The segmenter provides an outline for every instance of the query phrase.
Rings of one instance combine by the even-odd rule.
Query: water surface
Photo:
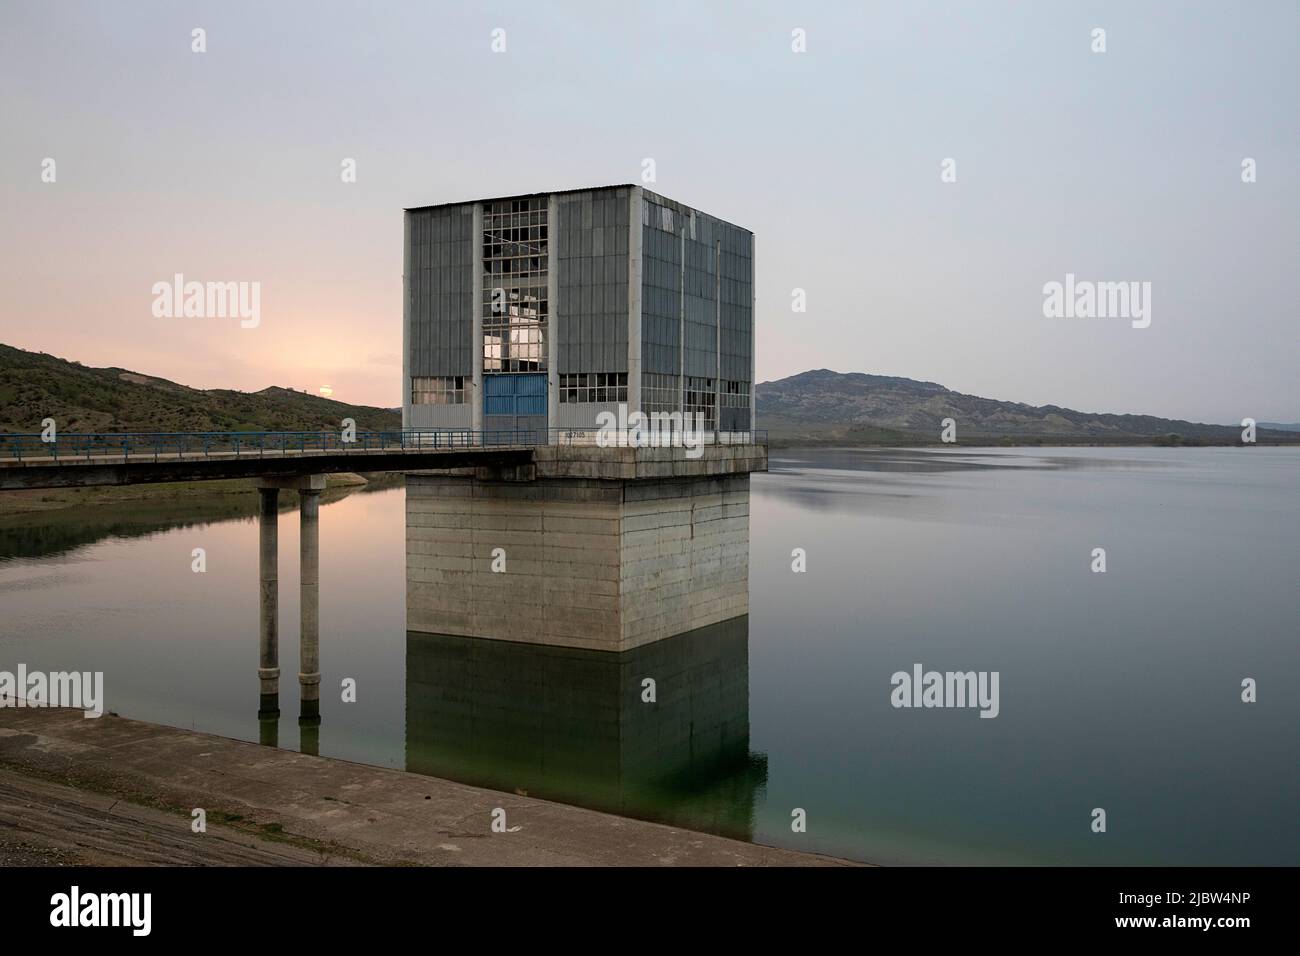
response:
[[[104,670],[108,708],[126,716],[457,779],[765,842],[888,863],[1300,864],[1300,654],[1296,647],[1300,609],[1300,449],[1205,449],[791,450],[773,453],[771,473],[752,478],[750,615],[689,641],[677,640],[620,658],[405,632],[403,490],[354,493],[321,506],[322,727],[303,741],[297,727],[297,519],[291,511],[280,516],[281,718],[269,727],[257,719],[257,530],[250,508],[197,507],[191,517],[133,503],[64,513],[46,525],[0,526],[0,668]],[[986,720],[970,709],[894,709],[889,677],[918,663],[931,670],[999,671],[1000,716]],[[648,671],[674,675],[654,713],[639,702],[639,676]],[[344,676],[357,679],[358,702],[343,704],[337,689]],[[1241,680],[1258,681],[1258,703],[1241,703]],[[1107,833],[1090,832],[1094,807],[1107,810]],[[207,573],[190,571],[194,547],[207,550]],[[807,834],[790,832],[794,808],[807,812]],[[1106,549],[1107,573],[1091,572],[1093,548]],[[805,549],[807,573],[791,571],[793,548]]]

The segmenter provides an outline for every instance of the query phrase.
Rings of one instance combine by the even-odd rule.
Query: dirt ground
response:
[[[415,774],[309,755],[108,715],[89,720],[78,710],[0,707],[0,865],[186,865],[675,866],[835,866],[846,862],[805,852],[774,848]],[[197,835],[191,828],[193,808],[204,808],[207,831]]]
[[[0,866],[133,866],[137,865],[234,866],[286,865],[308,866],[356,864],[360,861],[319,850],[302,847],[209,821],[204,839],[195,839],[190,820],[181,814],[142,806],[34,777],[0,767]]]

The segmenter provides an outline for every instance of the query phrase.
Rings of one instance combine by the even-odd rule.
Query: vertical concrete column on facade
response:
[[[677,408],[682,414],[683,424],[686,416],[685,390],[686,375],[685,354],[685,231],[683,230],[679,238],[679,391]],[[674,227],[680,217],[674,216]]]
[[[753,433],[756,428],[756,347],[757,337],[756,288],[756,237],[751,234],[750,276],[751,292],[751,311],[748,337],[751,351],[750,404],[749,429],[751,433],[751,440],[756,441],[758,437]]]
[[[319,652],[319,505],[321,488],[312,483],[299,488],[300,502],[300,657],[299,674],[301,707],[300,712],[300,723],[319,722],[319,687],[321,678]]]
[[[483,385],[483,300],[484,292],[483,259],[483,204],[477,202],[473,207],[470,239],[471,245],[471,324],[473,340],[471,344],[472,373],[471,402],[471,426],[474,431],[481,431],[483,427],[484,390]]]
[[[411,379],[411,295],[412,273],[412,233],[411,214],[404,211],[404,240],[403,263],[403,319],[402,332],[403,376],[402,429],[406,430],[411,428],[412,384]]]
[[[278,487],[259,487],[259,661],[258,674],[260,686],[259,718],[278,719],[278,689],[279,685],[278,634]]]
[[[641,395],[642,373],[642,335],[643,211],[643,189],[635,185],[631,190],[629,205],[628,270],[628,346],[627,362],[628,384],[628,412],[643,411]]]
[[[547,280],[546,353],[548,384],[547,407],[547,420],[548,434],[545,443],[550,444],[554,439],[555,431],[559,426],[558,414],[559,392],[559,313],[558,258],[559,240],[558,236],[560,209],[559,197],[552,193],[548,198],[547,221]]]
[[[719,441],[719,436],[722,430],[722,407],[723,393],[721,375],[721,301],[720,297],[721,283],[721,239],[715,239],[715,330],[716,334],[715,351],[715,441]]]

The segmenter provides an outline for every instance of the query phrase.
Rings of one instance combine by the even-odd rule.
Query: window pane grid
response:
[[[679,410],[679,379],[677,375],[653,373],[645,373],[642,377],[642,408],[648,414],[659,412],[672,412]]]
[[[722,380],[722,406],[728,408],[743,408],[748,409],[750,405],[750,387],[749,382]]]
[[[560,403],[614,403],[627,401],[627,373],[571,373],[560,375]]]
[[[411,401],[413,405],[433,405],[464,404],[466,399],[465,395],[464,376],[452,377],[411,377]]]
[[[549,243],[546,196],[485,203],[483,213],[483,259],[482,298],[484,370],[488,372],[538,372],[547,369],[547,334],[549,307],[547,292]]]
[[[714,388],[714,379],[687,376],[685,383],[685,401],[683,412],[693,427],[697,414],[701,416],[706,429],[716,428],[716,394]]]

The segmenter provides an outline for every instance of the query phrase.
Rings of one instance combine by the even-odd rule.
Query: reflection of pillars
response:
[[[301,717],[299,723],[300,745],[299,749],[301,753],[319,757],[319,747],[320,725],[319,716],[313,720]]]
[[[260,744],[273,747],[279,747],[279,738],[278,734],[279,724],[279,713],[278,709],[268,714],[265,710],[259,712],[259,740]]]
[[[279,680],[278,645],[278,488],[260,487],[259,535],[260,541],[259,561],[260,587],[259,667],[260,694],[259,718],[263,723],[263,739],[266,735],[266,722],[279,720],[278,698]]]
[[[320,674],[319,649],[319,523],[318,519],[320,492],[317,488],[304,487],[299,489],[300,503],[300,669],[299,675],[301,699],[300,723],[314,724],[319,722],[319,696]]]

